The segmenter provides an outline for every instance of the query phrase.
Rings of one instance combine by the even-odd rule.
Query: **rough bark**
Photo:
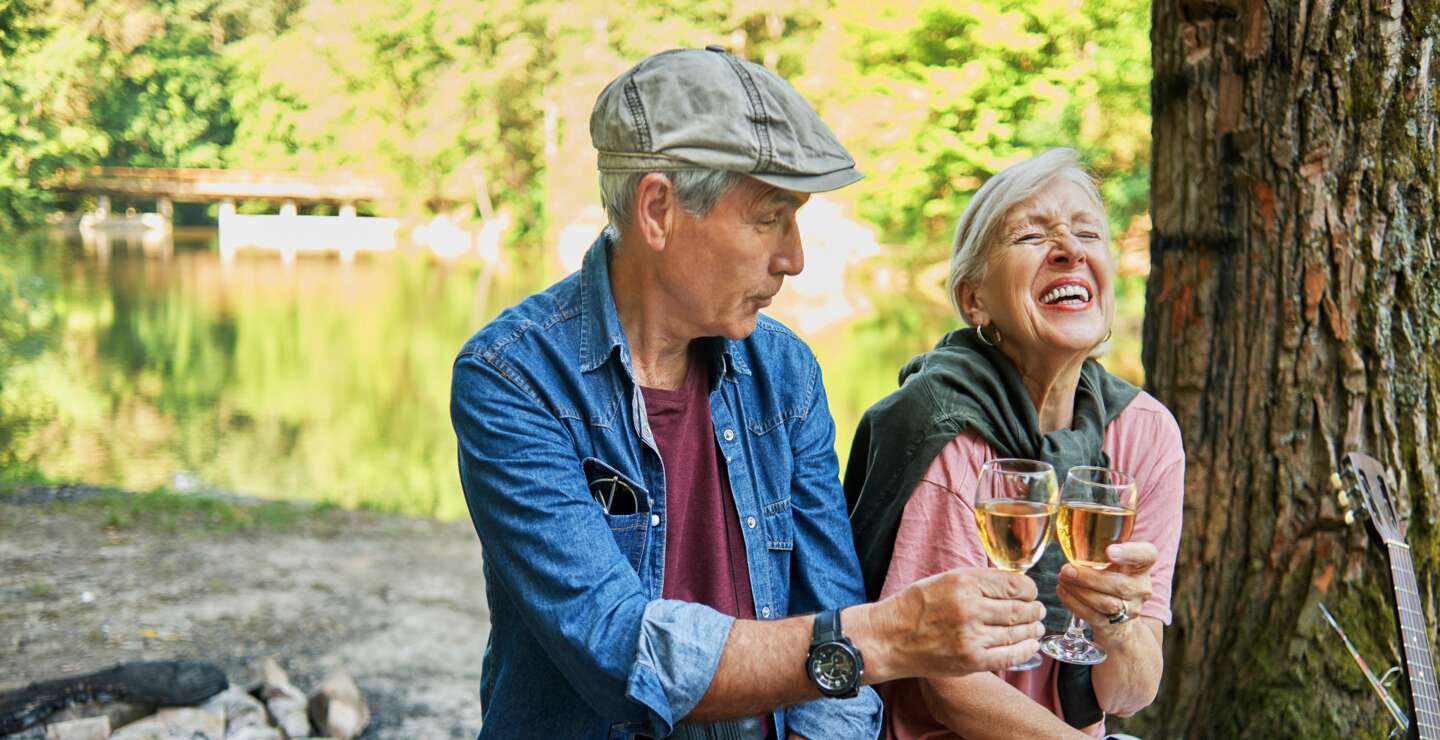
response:
[[[1147,294],[1143,358],[1149,389],[1175,413],[1184,434],[1188,458],[1185,523],[1174,593],[1175,621],[1166,633],[1165,680],[1157,704],[1127,724],[1151,737],[1332,737],[1388,731],[1379,703],[1314,607],[1322,599],[1335,612],[1375,668],[1395,662],[1386,569],[1357,527],[1347,527],[1326,482],[1345,450],[1363,449],[1395,468],[1407,508],[1422,590],[1432,602],[1440,534],[1437,528],[1440,439],[1429,430],[1440,418],[1440,271],[1437,173],[1435,36],[1440,35],[1440,0],[1155,0],[1153,7],[1152,271]]]

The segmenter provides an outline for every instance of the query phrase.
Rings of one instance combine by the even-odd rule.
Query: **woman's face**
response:
[[[1110,248],[1103,236],[1104,213],[1096,209],[1079,185],[1063,180],[1055,180],[1030,199],[1012,208],[995,238],[999,240],[990,252],[985,277],[978,286],[961,285],[961,305],[977,327],[993,322],[1000,332],[1002,347],[1023,364],[1071,360],[1077,353],[1082,359],[1103,341],[1110,328],[1114,309],[1114,268]]]

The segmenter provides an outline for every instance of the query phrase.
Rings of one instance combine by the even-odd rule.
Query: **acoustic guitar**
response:
[[[1375,459],[1363,453],[1353,452],[1345,456],[1343,468],[1344,481],[1361,504],[1372,540],[1385,555],[1389,565],[1391,585],[1394,597],[1396,619],[1402,645],[1401,668],[1408,684],[1409,718],[1406,736],[1420,740],[1440,740],[1440,701],[1437,697],[1437,686],[1429,636],[1416,579],[1410,548],[1405,539],[1406,525],[1397,513],[1394,480],[1387,469]],[[1341,506],[1348,507],[1343,488],[1339,491]]]

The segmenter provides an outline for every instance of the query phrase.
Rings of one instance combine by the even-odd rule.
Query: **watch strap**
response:
[[[839,609],[830,609],[816,615],[813,630],[811,647],[827,642],[838,642],[844,640]]]

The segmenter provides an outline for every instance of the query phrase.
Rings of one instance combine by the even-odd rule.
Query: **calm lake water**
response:
[[[445,518],[464,517],[448,410],[451,360],[465,339],[493,316],[554,276],[524,278],[474,262],[445,263],[420,253],[384,254],[345,264],[330,258],[302,258],[288,266],[272,255],[242,255],[231,264],[221,263],[210,231],[180,240],[170,256],[146,256],[137,249],[116,248],[106,257],[85,250],[78,241],[53,232],[33,235],[0,250],[0,264],[38,292],[36,351],[11,368],[0,391],[1,422],[19,430],[11,444],[45,478],[135,489],[224,490],[271,498],[303,499]],[[774,312],[809,340],[820,358],[837,425],[842,466],[855,422],[865,407],[894,387],[898,364],[932,344],[940,328],[914,305],[898,304],[879,312],[862,298],[835,308],[836,293],[862,294],[889,279],[883,273],[816,270],[830,284],[786,289]],[[1116,336],[1138,333],[1138,318]],[[830,320],[813,320],[827,310]]]

